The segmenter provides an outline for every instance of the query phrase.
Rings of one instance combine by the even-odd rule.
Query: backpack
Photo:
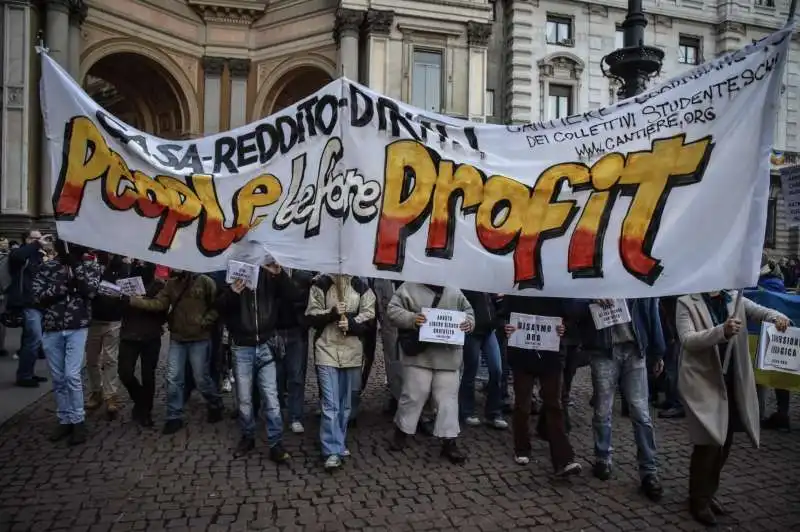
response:
[[[0,259],[0,293],[4,294],[7,293],[13,283],[13,277],[11,273],[10,266],[10,255],[7,254]]]

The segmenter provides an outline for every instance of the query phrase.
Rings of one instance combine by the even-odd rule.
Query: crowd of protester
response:
[[[82,248],[30,230],[21,247],[2,242],[0,277],[6,294],[2,317],[3,326],[23,328],[16,384],[32,388],[47,380],[34,372],[41,352],[47,360],[59,418],[50,439],[76,445],[87,441],[86,410],[102,409],[113,421],[124,406],[123,387],[133,404],[130,419],[144,427],[152,427],[157,369],[163,334],[169,332],[166,366],[165,436],[184,428],[184,406],[193,388],[206,400],[208,424],[223,420],[223,391],[231,386],[242,436],[234,452],[240,457],[256,447],[256,411],[264,410],[269,457],[278,464],[291,459],[283,444],[284,422],[294,434],[304,432],[307,364],[314,365],[319,390],[320,444],[325,470],[337,470],[348,457],[347,435],[356,420],[361,393],[369,378],[378,343],[382,348],[389,398],[386,409],[395,419],[387,443],[394,452],[413,444],[411,438],[418,430],[441,440],[441,456],[457,465],[468,457],[458,440],[463,425],[506,430],[510,413],[514,460],[522,466],[531,462],[530,416],[539,412],[536,433],[548,442],[554,475],[569,476],[582,473],[570,441],[570,388],[578,367],[590,366],[593,389],[594,476],[605,481],[613,477],[612,412],[617,393],[622,395],[623,415],[630,418],[637,454],[641,491],[654,502],[663,495],[650,404],[655,404],[661,417],[686,419],[693,444],[689,491],[691,515],[709,525],[724,511],[715,496],[735,432],[745,432],[757,446],[760,428],[788,428],[788,418],[761,420],[745,325],[747,320],[774,322],[782,330],[790,323],[785,316],[745,299],[735,308],[736,292],[719,292],[678,297],[626,300],[631,321],[597,330],[588,305],[612,306],[613,300],[562,299],[479,293],[456,288],[285,269],[257,243],[246,243],[242,260],[260,266],[254,290],[242,279],[227,284],[225,271],[206,275],[173,270],[164,279],[155,265]],[[516,328],[509,318],[512,313],[558,317],[561,351],[531,351],[507,345]],[[426,321],[424,307],[460,311],[467,317],[458,327],[467,335],[463,346],[420,342],[418,330]],[[476,375],[483,356],[489,372],[483,415],[476,406]],[[121,279],[141,277],[144,295],[127,295],[107,289]],[[765,258],[761,275],[767,285],[782,273],[779,265]]]

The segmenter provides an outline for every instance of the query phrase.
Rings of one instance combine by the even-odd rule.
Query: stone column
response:
[[[218,133],[220,129],[221,91],[222,86],[221,83],[222,73],[225,67],[225,58],[205,56],[202,61],[204,73],[204,115],[203,133],[207,135]]]
[[[70,71],[69,46],[70,11],[72,3],[70,0],[46,0],[44,4],[45,8],[45,33],[44,44],[49,50],[50,57],[66,70]],[[49,216],[53,213],[51,197],[52,193],[52,172],[46,136],[43,131],[41,155],[42,156],[41,179],[39,185],[39,214],[43,216]]]
[[[228,63],[231,81],[230,100],[230,129],[234,129],[247,124],[247,101],[248,79],[251,63],[249,59],[230,58]]]
[[[365,16],[363,29],[366,40],[366,66],[363,82],[372,89],[386,95],[399,97],[400,95],[390,95],[388,89],[389,44],[394,15],[392,11],[369,9]]]
[[[334,37],[338,45],[338,76],[344,76],[354,81],[359,81],[359,75],[358,69],[359,61],[359,33],[364,17],[364,11],[341,8],[336,11],[336,18],[334,30]]]
[[[492,29],[491,23],[482,23],[471,21],[467,22],[467,37],[469,50],[468,71],[468,119],[483,122],[486,115],[485,103],[486,93],[487,59],[487,48]]]
[[[69,21],[68,44],[69,53],[68,70],[71,75],[79,84],[84,80],[77,79],[80,77],[80,56],[82,48],[81,26],[87,15],[88,7],[83,0],[72,0],[71,5]]]

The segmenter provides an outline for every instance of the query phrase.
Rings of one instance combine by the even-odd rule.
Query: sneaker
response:
[[[232,384],[230,378],[226,378],[222,380],[221,391],[224,393],[230,393],[232,390]]]
[[[495,429],[500,430],[504,430],[508,429],[509,425],[505,419],[501,418],[495,418],[487,421],[487,425]]]
[[[647,498],[654,502],[658,502],[661,498],[663,494],[663,488],[657,475],[653,474],[650,474],[643,479],[641,483],[641,488]]]
[[[56,442],[61,440],[71,435],[73,428],[73,424],[59,424],[48,437],[49,441]]]
[[[612,473],[611,466],[608,462],[599,461],[594,464],[593,471],[593,475],[597,478],[601,480],[606,481],[610,479]]]
[[[514,457],[515,462],[519,465],[528,465],[530,462],[530,457],[526,455],[515,455],[515,459]]]
[[[167,420],[164,426],[162,432],[163,435],[171,435],[176,433],[183,428],[183,420],[178,419]]]
[[[472,427],[480,426],[481,424],[481,419],[476,416],[469,416],[464,419],[465,426],[466,425]]]
[[[342,466],[342,462],[339,456],[335,455],[330,455],[326,460],[324,466],[325,470],[332,471],[338,469]]]
[[[270,460],[274,462],[279,464],[286,463],[290,458],[290,456],[281,443],[279,443],[270,448],[269,455]]]
[[[43,383],[48,382],[48,378],[40,376],[34,375],[33,379],[40,383]]]
[[[564,477],[578,475],[582,472],[582,467],[579,463],[575,462],[571,462],[556,472],[556,476],[560,477]]]
[[[447,458],[452,463],[456,465],[462,464],[466,461],[466,457],[459,449],[455,439],[448,438],[442,441],[442,445],[441,456]]]
[[[79,445],[85,443],[87,438],[87,432],[86,428],[85,423],[81,422],[73,425],[72,431],[69,437],[68,444],[71,446]]]
[[[20,379],[15,382],[15,386],[19,387],[28,388],[37,388],[40,386],[40,382],[32,378],[30,379]]]
[[[681,407],[673,407],[668,409],[660,411],[658,414],[658,417],[664,419],[681,419],[686,417],[685,410]]]
[[[351,451],[350,453],[349,449],[344,449],[341,455],[342,458],[349,458],[351,455]]]
[[[303,434],[304,432],[304,427],[302,423],[298,421],[295,421],[291,423],[290,428],[291,432],[295,434]]]
[[[238,458],[246,454],[251,451],[255,448],[255,443],[254,438],[248,437],[242,437],[234,451],[234,457]]]

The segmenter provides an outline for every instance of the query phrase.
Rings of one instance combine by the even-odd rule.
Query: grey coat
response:
[[[678,298],[676,310],[676,326],[682,349],[678,380],[679,391],[683,399],[687,414],[687,423],[692,443],[696,445],[723,445],[727,437],[729,418],[728,396],[723,374],[718,345],[725,342],[724,325],[713,326],[713,321],[701,293]],[[752,362],[749,351],[747,327],[743,326],[738,335],[729,339],[732,344],[731,362],[734,375],[734,398],[745,430],[754,446],[759,447],[760,417]],[[761,306],[743,297],[734,314],[734,308],[737,293],[732,291],[728,310],[730,316],[737,316],[745,325],[748,321],[760,323],[764,321],[773,322],[784,315]]]
[[[428,308],[432,306],[435,295],[433,291],[423,284],[411,283],[404,283],[397,290],[392,297],[387,309],[387,317],[391,324],[400,329],[412,330],[416,329],[414,322],[416,315],[420,313],[422,308]],[[403,356],[403,364],[407,366],[423,367],[428,369],[456,371],[460,369],[463,357],[463,348],[459,346],[453,346],[441,344],[431,344],[423,352],[415,356]],[[464,311],[467,315],[467,319],[474,324],[474,313],[470,304],[460,290],[455,288],[444,288],[437,308],[451,310]]]

